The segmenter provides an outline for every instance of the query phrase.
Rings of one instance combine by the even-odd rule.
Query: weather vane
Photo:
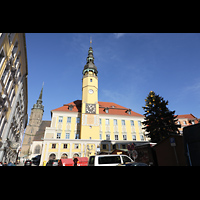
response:
[[[90,35],[90,47],[92,44],[92,37]]]

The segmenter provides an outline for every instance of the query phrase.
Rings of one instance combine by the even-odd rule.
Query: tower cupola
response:
[[[90,46],[88,52],[88,56],[86,60],[87,60],[87,62],[85,66],[84,65],[83,74],[84,76],[86,72],[92,71],[97,77],[98,72],[97,68],[94,63],[93,49],[92,48],[91,43],[92,43],[90,40]]]

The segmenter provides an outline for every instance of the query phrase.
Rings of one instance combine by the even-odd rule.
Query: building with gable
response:
[[[50,127],[47,127],[45,131],[40,165],[45,165],[50,159],[71,158],[78,156],[83,157],[89,157],[90,155],[94,155],[100,152],[110,152],[115,149],[123,149],[127,148],[127,145],[133,142],[137,145],[139,143],[148,143],[147,139],[142,128],[142,121],[144,120],[144,116],[131,110],[132,109],[127,108],[112,102],[98,102],[98,70],[94,63],[93,49],[90,44],[88,53],[87,62],[82,72],[83,75],[82,80],[82,100],[76,100],[51,111],[52,118]]]
[[[192,114],[185,114],[183,115],[178,115],[177,117],[178,121],[177,122],[178,125],[181,125],[181,128],[179,128],[180,133],[183,134],[183,128],[188,126],[191,125],[197,124],[199,123],[199,119],[197,118]]]

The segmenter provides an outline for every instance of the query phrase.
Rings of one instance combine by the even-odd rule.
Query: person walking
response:
[[[74,161],[74,166],[77,166],[77,162],[78,160],[75,156]]]

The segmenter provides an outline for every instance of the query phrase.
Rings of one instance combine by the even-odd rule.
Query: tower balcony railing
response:
[[[98,81],[98,77],[94,74],[85,74],[83,77],[83,78],[88,77],[93,77],[97,79]]]

